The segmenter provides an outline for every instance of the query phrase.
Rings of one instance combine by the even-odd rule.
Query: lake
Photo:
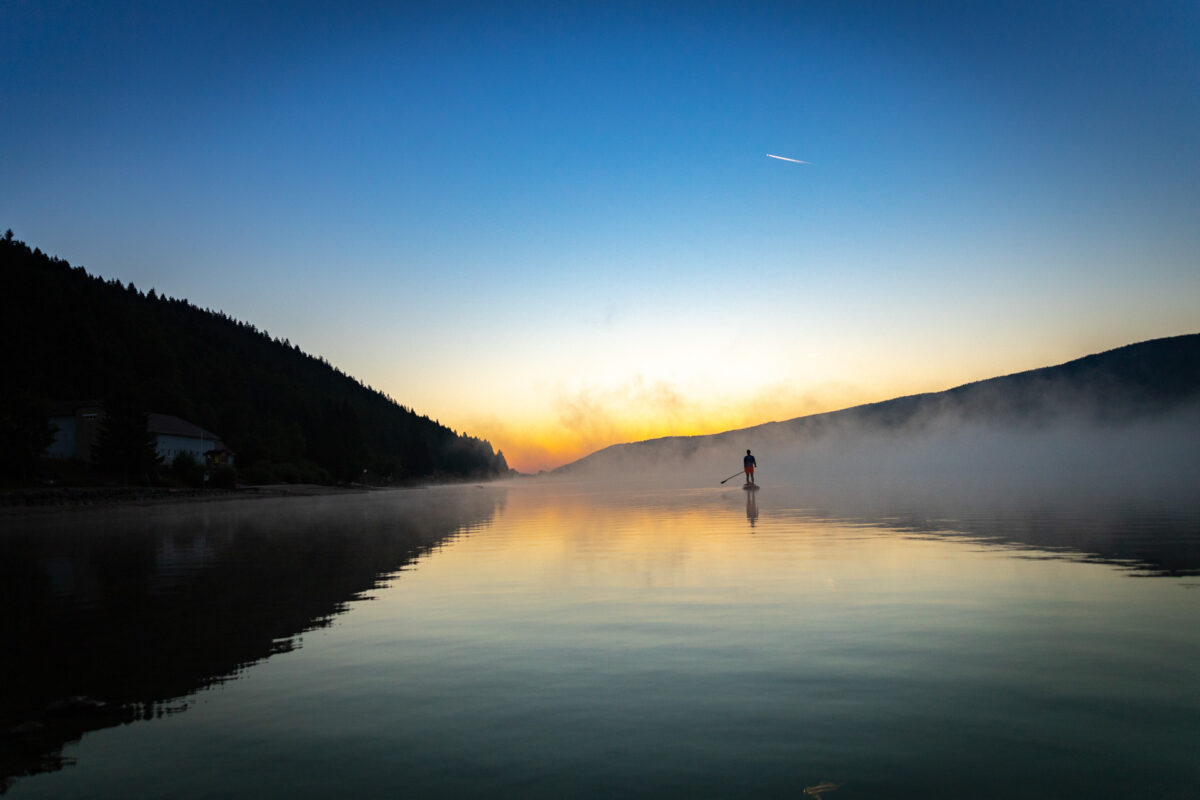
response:
[[[819,496],[786,487],[657,490],[523,482],[340,495],[10,514],[0,519],[0,584],[5,648],[0,685],[0,781],[12,798],[441,797],[590,797],[1059,798],[1200,796],[1200,508],[1054,498],[1023,505]]]

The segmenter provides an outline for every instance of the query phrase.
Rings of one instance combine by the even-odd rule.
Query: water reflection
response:
[[[504,504],[504,491],[491,487],[453,492],[436,489],[323,498],[298,498],[9,516],[0,535],[0,634],[7,654],[0,664],[0,793],[20,776],[64,767],[63,746],[92,730],[184,711],[187,697],[202,688],[234,678],[250,665],[300,646],[300,634],[327,625],[353,601],[364,599],[385,580],[456,533],[490,521]]]
[[[55,769],[65,763],[62,746],[88,731],[149,717],[173,718],[83,737],[79,765],[21,783],[29,797],[121,797],[135,784],[145,796],[180,797],[220,772],[219,784],[193,790],[236,796],[383,796],[402,786],[408,796],[608,797],[613,796],[1007,797],[1020,785],[1010,765],[1047,777],[1035,797],[1094,796],[1159,775],[1167,797],[1194,774],[1189,739],[1200,704],[1190,672],[1200,648],[1193,629],[1196,594],[1072,561],[1103,561],[1155,575],[1195,574],[1199,516],[1188,511],[1070,501],[1000,507],[944,495],[924,499],[789,488],[635,491],[528,483],[513,486],[45,516],[0,534],[0,585],[5,639],[22,658],[5,659],[0,687],[5,777]],[[253,676],[196,698],[196,690],[240,676],[253,663]],[[338,622],[300,645],[300,635]]]
[[[973,502],[971,497],[944,495],[934,498],[893,498],[886,500],[870,496],[815,497],[798,489],[783,489],[771,508],[782,507],[790,514],[802,509],[813,517],[878,526],[911,535],[956,538],[1025,552],[1026,557],[1054,557],[1113,564],[1127,569],[1141,577],[1179,577],[1200,575],[1200,497],[1193,504],[1176,503],[1169,505],[1125,499],[1110,502],[1102,498],[1070,496],[1042,497],[1038,502],[1000,506],[992,502]]]
[[[1141,577],[1179,577],[1200,575],[1200,495],[1192,503],[1106,498],[1083,494],[1047,494],[1032,498],[1012,498],[1008,504],[969,493],[942,491],[892,493],[872,487],[857,492],[852,485],[839,491],[793,486],[767,486],[755,493],[726,488],[644,490],[632,491],[575,484],[553,487],[553,504],[560,510],[572,505],[587,506],[593,518],[603,508],[615,514],[641,514],[676,519],[710,518],[722,510],[736,514],[737,504],[744,502],[745,519],[752,531],[762,533],[769,526],[787,528],[792,522],[821,520],[892,530],[905,535],[942,537],[1024,552],[1025,557],[1053,557],[1113,564]]]

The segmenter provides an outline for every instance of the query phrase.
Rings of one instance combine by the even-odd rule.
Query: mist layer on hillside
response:
[[[718,485],[724,479],[739,485],[743,453],[753,451],[758,463],[759,484],[804,488],[823,502],[840,497],[857,504],[884,499],[993,502],[1193,502],[1200,491],[1200,334],[1190,334],[1134,344],[1058,365],[964,385],[939,393],[917,395],[710,436],[667,438],[608,448],[554,472],[551,477],[589,482],[693,487]]]
[[[1119,423],[1103,422],[1087,415],[1060,415],[1034,423],[977,421],[958,413],[915,418],[902,425],[874,424],[849,415],[805,425],[779,423],[708,437],[671,438],[610,448],[553,475],[552,479],[672,487],[714,486],[733,475],[726,485],[741,485],[740,463],[747,448],[758,460],[757,480],[761,484],[804,488],[821,497],[955,497],[966,501],[1111,498],[1156,502],[1185,502],[1194,498],[1200,479],[1200,407],[1190,406]]]

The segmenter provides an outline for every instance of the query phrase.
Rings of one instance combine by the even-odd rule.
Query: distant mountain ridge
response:
[[[482,478],[509,474],[506,460],[487,441],[458,433],[400,404],[328,363],[243,321],[113,279],[105,280],[15,240],[10,229],[0,240],[0,333],[8,349],[5,371],[6,390],[0,398],[0,430],[5,450],[41,450],[47,443],[28,445],[39,437],[22,428],[45,427],[50,403],[91,400],[136,407],[140,411],[172,414],[217,434],[236,452],[238,471],[252,482],[354,480],[404,481],[432,478]],[[19,474],[20,470],[5,459],[5,472]]]
[[[925,393],[708,435],[662,438],[610,446],[551,472],[566,475],[598,468],[635,456],[642,459],[684,458],[710,446],[726,447],[783,438],[813,439],[841,431],[863,433],[916,432],[946,420],[1034,428],[1067,418],[1098,425],[1114,425],[1160,414],[1183,405],[1200,405],[1200,333],[1150,340],[1079,358],[1065,363],[973,382],[939,392]]]

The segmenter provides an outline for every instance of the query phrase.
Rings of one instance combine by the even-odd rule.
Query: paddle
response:
[[[723,484],[737,476],[744,474],[744,470],[736,473],[719,482]]]

